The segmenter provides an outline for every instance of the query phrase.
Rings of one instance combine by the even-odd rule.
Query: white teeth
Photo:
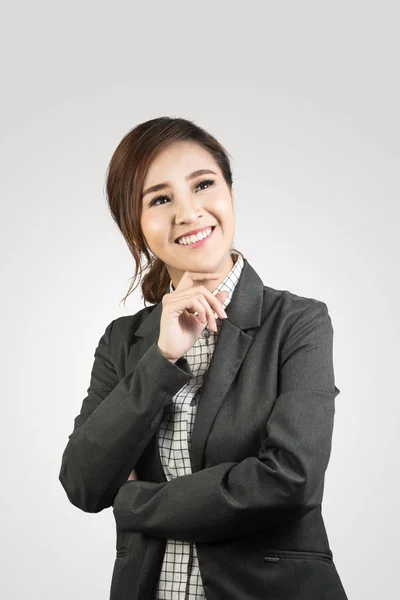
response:
[[[187,245],[203,239],[209,235],[211,234],[212,228],[208,228],[195,235],[194,235],[183,237],[178,240],[178,243],[183,245]]]

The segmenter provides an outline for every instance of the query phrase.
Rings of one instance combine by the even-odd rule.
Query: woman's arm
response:
[[[113,321],[107,327],[96,348],[89,386],[86,397],[82,403],[80,414],[75,419],[74,428],[63,453],[59,479],[71,503],[87,512],[98,512],[107,507],[111,506],[120,487],[126,481],[131,470],[148,444],[161,420],[164,406],[171,401],[176,392],[193,376],[189,373],[165,358],[161,353],[156,343],[152,344],[140,359],[133,372],[127,374],[122,380],[118,379],[110,354]]]
[[[239,463],[232,462],[220,464],[191,474],[175,478],[168,482],[154,483],[143,481],[127,481],[120,489],[115,499],[113,510],[118,528],[164,538],[200,542],[210,542],[233,538],[272,527],[284,521],[300,518],[322,502],[324,476],[330,457],[336,397],[340,390],[335,386],[332,353],[333,331],[326,304],[315,300],[303,312],[294,324],[282,349],[279,377],[279,394],[266,424],[265,437],[258,456],[249,457]]]

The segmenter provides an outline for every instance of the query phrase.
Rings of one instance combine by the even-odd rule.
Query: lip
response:
[[[214,229],[215,231],[216,226],[211,226],[212,230],[210,234],[205,238],[189,245],[181,244],[178,243],[180,242],[174,242],[182,248],[191,249],[196,248],[203,245],[209,240],[213,237]],[[207,229],[208,228],[204,228],[202,229]]]
[[[178,239],[179,239],[182,237],[186,237],[192,235],[194,235],[204,230],[210,228],[208,227],[215,228],[215,224],[214,226],[210,225],[207,226],[204,226],[204,227],[193,230],[184,234],[182,234],[175,239],[175,243],[178,243]]]

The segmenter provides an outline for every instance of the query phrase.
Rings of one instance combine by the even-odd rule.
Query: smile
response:
[[[180,238],[176,243],[184,247],[189,248],[195,248],[203,245],[212,237],[215,227],[215,226],[206,229],[200,232],[196,235],[189,236]]]

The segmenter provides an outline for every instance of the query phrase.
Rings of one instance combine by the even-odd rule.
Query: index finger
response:
[[[196,281],[207,279],[217,279],[222,277],[222,273],[207,273],[197,272],[185,271],[179,283],[175,289],[180,291],[180,290],[185,288],[189,283]]]

